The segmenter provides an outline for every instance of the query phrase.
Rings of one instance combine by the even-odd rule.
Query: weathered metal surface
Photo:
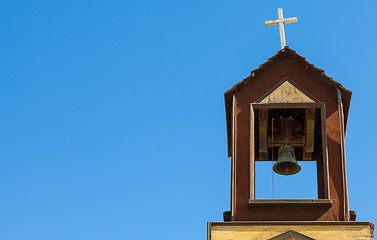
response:
[[[298,173],[301,169],[301,168],[300,164],[296,161],[295,156],[294,148],[288,144],[288,139],[285,144],[279,148],[278,154],[278,159],[273,166],[273,170],[277,173],[283,175],[292,175]]]
[[[237,88],[237,97],[236,114],[237,118],[236,127],[236,142],[237,144],[235,152],[236,157],[235,190],[235,220],[245,221],[252,220],[262,220],[266,221],[271,220],[334,221],[340,221],[344,220],[344,214],[343,209],[345,202],[343,198],[343,192],[342,163],[340,154],[341,148],[340,129],[336,87],[335,89],[331,84],[336,84],[335,80],[331,83],[321,80],[316,72],[309,67],[307,62],[292,54],[283,54],[267,66],[249,81],[241,88]],[[306,103],[321,108],[322,127],[324,128],[322,143],[324,143],[320,154],[328,157],[321,168],[324,186],[323,191],[319,196],[335,200],[330,209],[312,206],[289,207],[289,209],[283,206],[270,208],[249,208],[248,201],[254,197],[252,192],[254,188],[250,182],[253,178],[254,162],[250,160],[254,153],[254,145],[250,139],[250,134],[254,133],[250,124],[251,110],[250,103],[254,103],[275,86],[286,76],[292,80],[321,102],[325,102],[326,108],[319,103]],[[302,106],[302,103],[285,103],[291,106]],[[344,93],[350,97],[350,92],[345,92],[348,90],[340,90]],[[279,107],[285,107],[280,103],[272,103]],[[331,177],[327,177],[327,171]]]

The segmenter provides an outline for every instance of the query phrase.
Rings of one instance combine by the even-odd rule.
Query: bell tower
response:
[[[345,158],[345,134],[352,93],[309,62],[290,48],[282,45],[282,49],[248,76],[225,93],[225,103],[227,127],[228,155],[231,159],[231,202],[230,211],[224,212],[224,222],[208,222],[208,240],[251,239],[373,239],[373,224],[369,222],[356,222],[356,212],[349,210]],[[300,173],[306,161],[315,162],[317,183],[317,197],[312,199],[260,199],[256,193],[256,174],[271,174],[257,172],[256,163],[264,161],[271,162],[271,171],[288,178]]]

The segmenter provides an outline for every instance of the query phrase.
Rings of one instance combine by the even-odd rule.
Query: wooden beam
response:
[[[254,109],[266,108],[273,109],[296,108],[311,108],[309,107],[315,108],[319,108],[323,106],[325,104],[322,102],[314,102],[312,103],[266,103],[252,103]]]
[[[268,158],[268,109],[260,109],[259,112],[259,158],[265,160],[269,159]]]
[[[255,119],[253,104],[250,104],[250,131],[249,135],[250,143],[250,149],[249,147],[250,157],[249,161],[250,167],[250,181],[249,179],[250,185],[250,191],[249,196],[250,194],[250,199],[255,199],[255,140],[254,133],[255,135],[254,126],[254,117]]]
[[[338,107],[339,116],[340,128],[341,151],[342,171],[343,191],[343,197],[344,207],[343,205],[344,213],[344,220],[346,221],[350,221],[349,206],[348,198],[347,179],[346,172],[345,151],[345,135],[344,116],[343,105],[341,93],[341,91],[338,87],[337,91]]]
[[[313,154],[314,153],[310,152],[303,151],[303,160],[306,161],[311,161],[312,160],[312,156]]]
[[[235,185],[236,187],[236,103],[237,103],[236,99],[236,95],[234,93],[232,101],[232,146],[231,175],[231,220],[233,221],[235,220],[236,208],[235,204],[236,202]]]
[[[285,140],[284,136],[278,136],[274,135],[274,137],[273,142],[271,136],[268,137],[268,147],[279,147],[285,144],[286,138]],[[294,147],[304,147],[305,139],[305,137],[303,136],[296,136],[289,139],[289,145],[293,146]]]
[[[332,204],[332,200],[330,199],[267,199],[269,200],[261,199],[249,199],[248,203],[249,207],[284,207],[315,207],[315,206],[320,207],[326,207],[331,208]]]
[[[305,143],[304,152],[306,152],[310,153],[314,152],[314,143],[315,123],[315,108],[308,108],[306,109],[305,118]]]
[[[207,222],[207,240],[211,240],[211,227],[212,223],[211,222]]]
[[[290,18],[286,18],[282,20],[279,19],[275,20],[271,20],[265,21],[265,26],[268,26],[279,25],[280,22],[281,24],[281,22],[285,24],[292,23],[296,23],[297,21],[297,17],[294,17]]]
[[[324,195],[325,199],[330,199],[330,195],[329,178],[329,173],[328,156],[327,137],[326,117],[326,108],[324,102],[321,108],[321,124],[322,144],[322,150],[323,170],[324,190]]]

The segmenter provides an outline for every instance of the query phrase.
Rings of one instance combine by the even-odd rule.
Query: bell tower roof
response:
[[[301,67],[301,72],[294,71],[289,73],[288,77],[295,82],[296,79],[308,74],[313,76],[313,80],[327,84],[335,93],[339,89],[342,94],[342,99],[344,110],[345,127],[347,126],[347,122],[352,92],[345,88],[341,84],[325,74],[325,71],[316,67],[287,46],[279,51],[256,69],[251,71],[250,75],[239,82],[233,85],[233,87],[224,93],[226,113],[228,144],[228,157],[231,157],[231,118],[232,100],[232,96],[238,92],[242,91],[243,88],[255,81],[262,81],[259,77],[261,75],[269,74],[270,71],[272,75],[277,75],[283,77],[286,71],[283,71],[293,68],[294,66]],[[281,69],[277,72],[271,68],[276,65],[281,65],[284,60],[286,69]],[[287,59],[289,62],[287,67]],[[259,84],[264,84],[263,81]]]

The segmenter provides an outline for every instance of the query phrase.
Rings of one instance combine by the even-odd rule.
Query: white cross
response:
[[[297,17],[288,18],[284,19],[283,16],[283,12],[282,8],[278,8],[278,18],[277,20],[273,20],[265,21],[265,26],[279,25],[280,38],[281,44],[281,49],[283,49],[286,45],[285,41],[284,24],[291,23],[296,23],[297,21]]]

